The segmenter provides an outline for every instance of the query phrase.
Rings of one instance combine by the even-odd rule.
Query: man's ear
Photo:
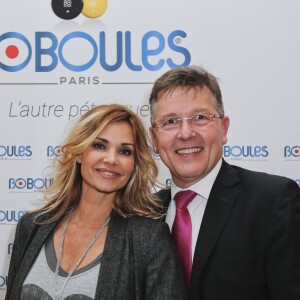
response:
[[[226,116],[225,116],[222,121],[222,141],[223,145],[227,143],[227,135],[230,123],[230,119]]]
[[[157,140],[155,135],[154,128],[152,127],[149,128],[151,142],[153,147],[153,151],[157,154],[159,154]]]

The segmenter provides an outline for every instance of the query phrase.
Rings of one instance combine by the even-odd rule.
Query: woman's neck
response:
[[[86,197],[81,197],[79,203],[74,210],[71,222],[77,223],[80,226],[95,226],[97,227],[103,223],[110,215],[112,210],[112,205],[115,198],[110,195],[105,195],[105,196],[94,199]]]

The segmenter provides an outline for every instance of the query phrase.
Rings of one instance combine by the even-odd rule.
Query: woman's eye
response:
[[[93,148],[98,149],[105,149],[105,145],[102,143],[94,143],[93,146]]]
[[[120,152],[120,154],[127,156],[131,156],[132,155],[132,151],[129,149],[121,149]]]

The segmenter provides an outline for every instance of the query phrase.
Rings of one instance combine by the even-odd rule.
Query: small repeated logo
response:
[[[167,180],[166,178],[166,188],[167,188],[171,187],[172,179],[168,178]]]
[[[289,160],[291,160],[300,159],[300,146],[296,145],[292,146],[288,145],[290,146],[285,146],[284,149],[284,157],[288,159]]]
[[[53,178],[9,178],[9,183],[8,181],[9,189],[10,191],[15,192],[33,192],[38,191],[49,188],[52,184],[53,182]]]
[[[160,160],[160,155],[159,154],[154,152],[154,150],[152,146],[149,146],[149,148],[153,158],[157,160]]]
[[[60,157],[62,154],[62,150],[61,146],[48,146],[47,149],[47,157],[49,158],[53,158]]]
[[[3,275],[0,275],[0,290],[2,290],[6,289],[7,281],[7,276]]]
[[[32,151],[31,146],[27,145],[18,145],[20,146],[14,145],[0,145],[0,160],[18,159],[22,160],[23,159],[29,159],[32,155]]]
[[[0,210],[0,225],[16,225],[19,220],[25,213],[25,212],[26,211],[5,210]]]
[[[52,0],[51,4],[54,13],[60,18],[66,20],[70,20],[75,18],[82,13],[85,17],[90,18],[97,18],[103,15],[107,8],[107,0]]]
[[[224,158],[229,158],[232,160],[254,160],[258,161],[262,160],[266,161],[269,154],[267,146],[260,146],[258,145],[254,146],[250,145],[246,146],[242,145],[242,146],[238,145],[232,146],[225,145],[223,148],[223,152]]]
[[[13,249],[14,244],[13,243],[9,243],[7,247],[7,252],[8,256],[11,256]]]

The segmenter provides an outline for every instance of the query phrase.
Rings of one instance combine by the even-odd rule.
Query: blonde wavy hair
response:
[[[55,163],[54,183],[47,189],[44,192],[46,203],[42,208],[34,211],[38,213],[34,221],[39,224],[47,224],[59,220],[68,210],[79,202],[82,190],[82,179],[80,165],[76,160],[77,156],[83,153],[109,124],[121,121],[128,122],[132,127],[134,139],[134,151],[135,165],[134,170],[127,184],[117,192],[116,198],[113,204],[113,208],[120,216],[127,217],[136,215],[149,217],[158,219],[162,217],[161,208],[156,197],[150,190],[156,185],[156,180],[158,173],[158,169],[149,147],[149,138],[141,121],[136,114],[126,107],[118,104],[96,106],[83,115],[75,125],[62,148],[62,155]],[[47,213],[51,213],[51,217],[45,221],[38,222],[36,218]]]

